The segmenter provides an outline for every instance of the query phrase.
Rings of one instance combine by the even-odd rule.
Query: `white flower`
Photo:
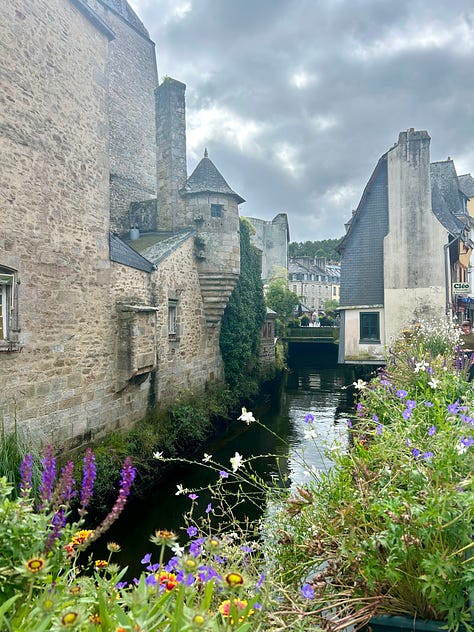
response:
[[[242,413],[240,417],[237,419],[243,421],[248,425],[252,422],[256,421],[254,417],[252,412],[247,412],[246,408],[242,406]]]
[[[181,557],[183,554],[184,550],[185,550],[183,546],[181,546],[176,542],[174,543],[173,543],[171,547],[170,547],[172,551],[176,556]]]
[[[177,484],[177,492],[175,492],[175,495],[180,495],[188,493],[189,490],[185,488],[183,488],[182,484]]]
[[[428,384],[431,388],[436,389],[439,385],[439,380],[435,378],[431,378],[431,379],[428,383]]]
[[[429,366],[428,362],[422,361],[421,362],[417,362],[415,365],[414,372],[417,373],[421,371],[425,371]]]
[[[353,382],[353,385],[355,389],[361,390],[365,389],[367,385],[367,383],[361,379],[358,379],[357,382]]]
[[[230,464],[231,462],[233,472],[235,473],[243,463],[243,457],[237,452],[236,451],[234,457],[230,458]]]
[[[204,455],[202,459],[202,461],[206,463],[210,461],[212,459],[212,455],[206,454],[208,453],[204,453]]]
[[[162,451],[158,451],[154,453],[153,454],[153,458],[159,460],[163,459],[163,453]]]
[[[467,450],[467,446],[462,443],[461,443],[456,446],[456,448],[459,455],[464,454]]]
[[[309,430],[305,430],[304,433],[304,438],[307,439],[316,439],[318,434],[315,428],[310,428]]]

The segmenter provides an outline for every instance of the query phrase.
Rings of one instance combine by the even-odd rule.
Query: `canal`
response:
[[[168,529],[184,535],[182,515],[190,509],[191,501],[186,494],[177,494],[179,484],[200,496],[195,502],[194,516],[202,515],[214,500],[206,486],[218,478],[218,472],[209,469],[202,460],[205,454],[212,455],[212,460],[231,472],[230,458],[237,452],[245,459],[262,455],[252,461],[252,468],[270,485],[293,486],[305,480],[309,468],[321,469],[331,466],[324,449],[335,441],[347,442],[347,418],[354,408],[353,372],[350,368],[339,366],[333,354],[316,356],[313,349],[311,354],[290,358],[288,373],[279,385],[270,392],[264,393],[253,409],[254,415],[268,430],[256,423],[246,424],[240,421],[233,423],[225,434],[207,444],[194,458],[195,464],[177,462],[160,480],[159,485],[144,498],[130,501],[120,519],[94,548],[94,557],[107,557],[106,542],[113,541],[121,545],[121,551],[113,560],[129,568],[129,578],[138,575],[142,569],[140,561],[153,547],[148,538],[158,529]],[[255,506],[240,506],[240,519],[260,517]],[[310,425],[304,420],[310,414],[314,419]]]

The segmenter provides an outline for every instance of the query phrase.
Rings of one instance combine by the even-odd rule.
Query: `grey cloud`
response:
[[[164,22],[159,1],[134,0],[139,14],[157,45],[159,76],[170,75],[186,83],[188,112],[217,107],[244,121],[255,121],[262,129],[256,139],[259,151],[253,151],[252,145],[242,150],[223,135],[204,139],[213,161],[233,188],[247,200],[241,213],[269,219],[282,210],[288,212],[292,240],[317,239],[340,236],[380,155],[396,141],[399,131],[412,127],[428,130],[432,138],[432,158],[439,159],[472,153],[471,131],[473,116],[472,55],[474,51],[474,12],[471,1],[419,0],[238,0],[191,0],[192,9],[181,19]],[[296,149],[298,178],[283,169],[274,148],[286,143]],[[301,90],[290,82],[291,75],[304,71],[311,78]],[[466,34],[466,41],[448,41],[454,27]],[[330,191],[353,191],[351,199],[330,197]],[[413,37],[429,36],[422,46],[414,46]],[[333,122],[330,126],[318,125],[317,120]]]

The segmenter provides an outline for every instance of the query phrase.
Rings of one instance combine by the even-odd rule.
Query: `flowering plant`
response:
[[[456,357],[434,354],[440,343],[438,329],[435,348],[430,343],[429,332],[404,335],[388,356],[386,369],[368,383],[361,380],[353,384],[359,393],[356,415],[348,423],[352,444],[351,449],[336,449],[330,454],[334,465],[329,471],[317,473],[308,484],[297,489],[277,518],[279,537],[271,543],[282,583],[303,586],[303,593],[321,624],[333,630],[344,630],[348,625],[362,626],[375,614],[402,615],[444,622],[449,630],[474,629],[470,602],[474,589],[473,525],[474,515],[474,391]],[[443,351],[450,347],[446,340]]]

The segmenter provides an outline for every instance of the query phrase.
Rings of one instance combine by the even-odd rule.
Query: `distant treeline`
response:
[[[298,257],[302,256],[317,257],[325,257],[329,261],[337,262],[340,261],[340,256],[336,249],[337,244],[341,241],[342,237],[335,239],[329,239],[316,241],[294,242],[289,243],[289,257]]]

